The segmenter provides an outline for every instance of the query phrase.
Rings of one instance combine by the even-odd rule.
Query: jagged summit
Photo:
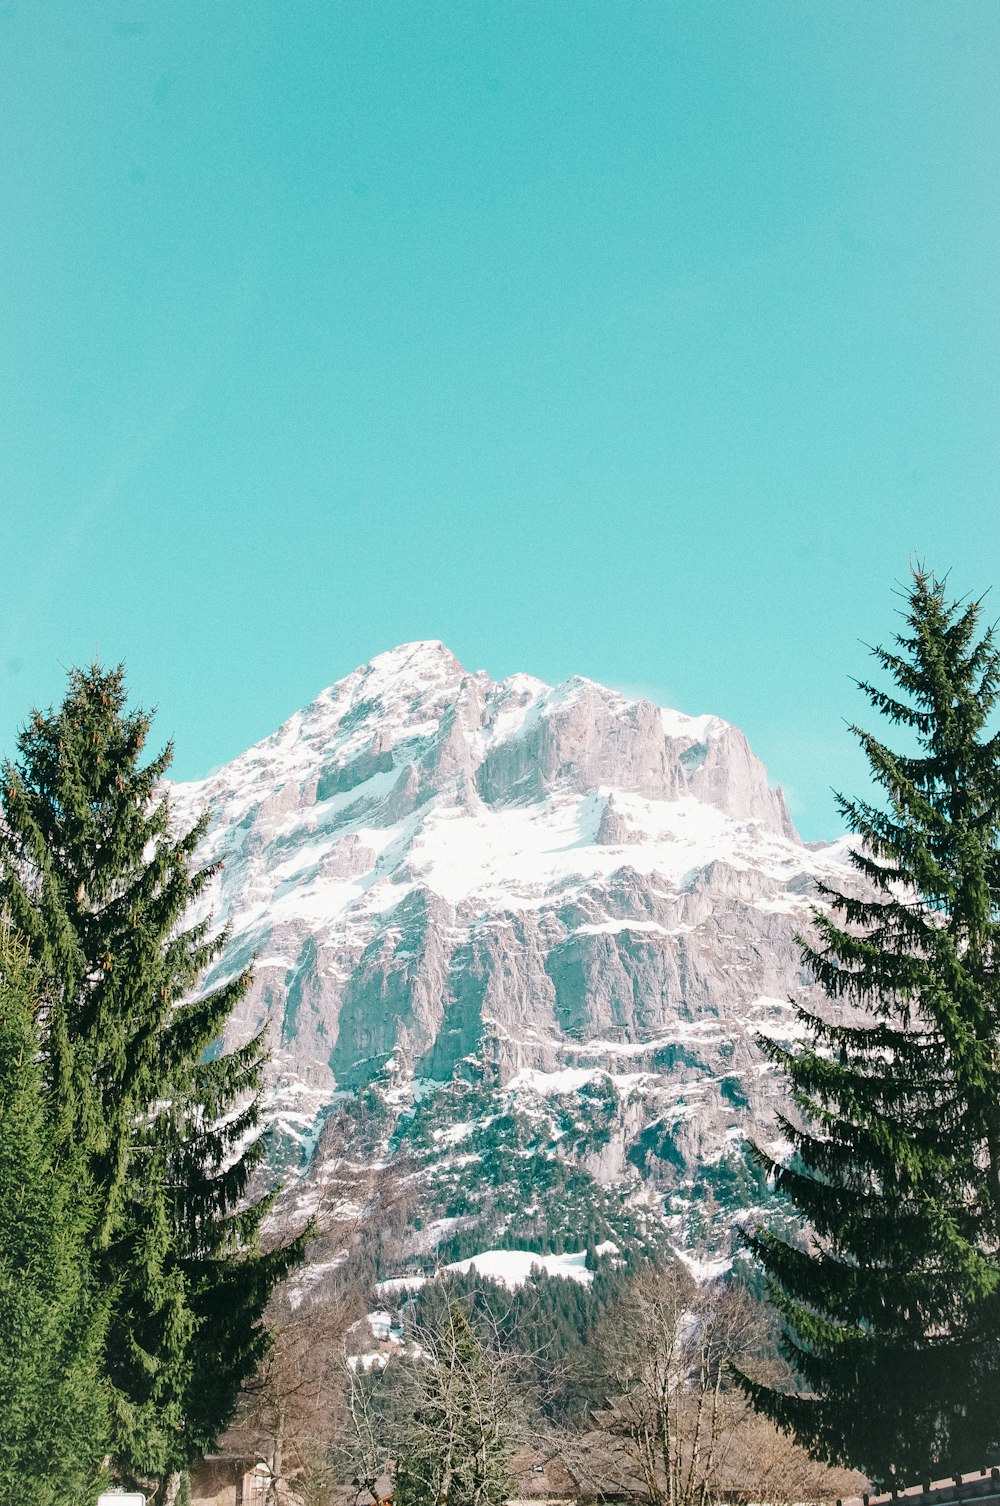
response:
[[[394,674],[427,665],[445,664],[456,667],[464,673],[456,657],[441,640],[427,639],[407,642],[374,656],[365,666],[361,666],[357,672],[371,671]]]
[[[345,685],[355,680],[373,691],[383,688],[394,688],[397,684],[412,690],[438,683],[453,683],[463,678],[466,672],[455,655],[439,640],[418,640],[378,654],[338,684]]]
[[[385,773],[390,753],[393,765],[461,772],[469,799],[474,786],[488,803],[539,799],[563,782],[582,789],[603,785],[662,800],[686,791],[741,818],[761,821],[770,829],[795,837],[781,792],[770,789],[765,771],[737,728],[714,716],[693,717],[629,696],[578,675],[554,687],[523,673],[494,683],[482,669],[471,675],[440,640],[419,640],[380,654],[326,689],[272,734],[197,786],[209,800],[225,794],[251,796],[269,784],[287,784],[331,763],[341,766],[359,758],[358,774],[374,759]]]

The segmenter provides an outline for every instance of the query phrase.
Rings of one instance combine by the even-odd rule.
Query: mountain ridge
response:
[[[264,1029],[272,1049],[270,1104],[289,1174],[322,1181],[322,1124],[345,1099],[382,1094],[386,1143],[399,1146],[447,1102],[463,1099],[463,1080],[490,1084],[484,1119],[523,1118],[504,1163],[474,1131],[463,1180],[471,1186],[485,1157],[501,1181],[518,1154],[556,1161],[616,1194],[623,1207],[645,1200],[666,1228],[696,1188],[699,1170],[743,1150],[748,1134],[770,1135],[780,1092],[753,1042],[756,1030],[790,1031],[789,994],[810,995],[794,943],[819,877],[843,876],[848,844],[805,845],[742,732],[717,716],[689,717],[576,676],[555,687],[523,674],[494,683],[484,671],[469,673],[438,640],[423,640],[383,653],[323,691],[272,734],[202,781],[172,787],[179,821],[207,805],[212,813],[204,856],[225,861],[205,900],[231,935],[213,981],[255,960],[255,983],[231,1023],[232,1042]],[[426,1196],[456,1205],[454,1124],[433,1124]],[[569,1134],[580,1107],[601,1125]]]

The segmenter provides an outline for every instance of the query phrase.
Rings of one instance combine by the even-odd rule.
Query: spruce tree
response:
[[[260,1320],[272,1288],[301,1251],[298,1242],[262,1256],[256,1241],[269,1201],[246,1202],[251,1177],[265,1150],[258,1124],[264,1058],[260,1038],[225,1054],[217,1046],[229,1016],[251,981],[248,970],[205,992],[198,985],[225,942],[206,914],[190,920],[215,869],[195,865],[208,817],[177,835],[161,782],[171,760],[171,747],[142,763],[151,719],[128,706],[123,669],[72,671],[67,697],[58,710],[34,714],[0,780],[3,817],[3,901],[41,970],[47,1001],[44,1057],[52,1128],[58,1148],[84,1151],[97,1198],[96,1244],[101,1278],[115,1293],[105,1348],[105,1370],[111,1386],[115,1465],[123,1479],[165,1480],[211,1446],[232,1415],[240,1384],[255,1367],[268,1341]]]
[[[38,1006],[37,980],[26,953],[5,922],[0,921],[0,1346],[0,1500],[30,1506],[57,1506],[96,1499],[108,1437],[108,1408],[101,1361],[107,1304],[95,1287],[88,1252],[89,1225],[94,1213],[83,1156],[73,1152],[58,1157],[45,1109],[36,1022]]]
[[[840,809],[859,840],[850,857],[858,877],[850,893],[826,886],[803,957],[832,1002],[821,1014],[797,1009],[806,1042],[801,1048],[764,1039],[761,1046],[787,1075],[799,1114],[782,1122],[795,1154],[780,1166],[761,1153],[777,1184],[808,1222],[805,1243],[760,1230],[750,1240],[784,1323],[783,1349],[802,1386],[794,1395],[747,1382],[755,1404],[822,1458],[859,1467],[875,1481],[896,1485],[979,1467],[997,1456],[1000,1439],[1000,928],[1000,735],[989,730],[1000,682],[1000,656],[992,632],[980,629],[981,604],[948,601],[944,583],[918,568],[894,648],[872,651],[893,687],[860,686],[877,712],[903,730],[903,752],[856,728],[878,793],[871,799],[840,799]]]

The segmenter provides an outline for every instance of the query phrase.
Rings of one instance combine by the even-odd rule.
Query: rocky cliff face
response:
[[[483,672],[467,673],[442,644],[424,641],[381,655],[323,693],[270,737],[201,783],[174,787],[180,818],[212,810],[206,856],[225,860],[209,900],[232,934],[218,977],[256,960],[256,983],[230,1027],[235,1040],[265,1027],[272,1046],[272,1103],[277,1126],[309,1156],[328,1106],[344,1093],[380,1096],[391,1145],[421,1137],[437,1211],[458,1207],[488,1165],[494,1191],[516,1156],[555,1162],[614,1192],[608,1205],[642,1206],[697,1243],[699,1201],[711,1209],[727,1187],[734,1206],[757,1195],[743,1150],[747,1133],[769,1137],[778,1085],[763,1068],[753,1033],[789,1030],[788,996],[810,997],[795,945],[817,877],[844,879],[845,844],[814,851],[800,843],[784,803],[739,730],[712,716],[689,717],[576,678],[554,688],[521,674],[496,684]],[[494,1156],[495,1124],[507,1115],[515,1124],[507,1164]],[[498,1221],[517,1221],[514,1195]],[[322,1176],[322,1148],[308,1175]],[[462,1212],[441,1215],[460,1228]]]

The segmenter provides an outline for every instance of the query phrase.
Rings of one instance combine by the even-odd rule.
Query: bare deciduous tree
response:
[[[359,1493],[378,1497],[378,1485],[385,1474],[393,1476],[393,1499],[401,1506],[498,1506],[508,1498],[510,1460],[526,1435],[517,1372],[520,1358],[504,1351],[486,1316],[478,1315],[490,1332],[476,1332],[458,1301],[449,1301],[427,1321],[410,1327],[406,1350],[389,1360],[381,1374],[356,1368],[351,1375],[348,1405],[349,1437],[344,1446],[341,1466]]]
[[[358,1316],[358,1293],[340,1286],[305,1295],[296,1305],[286,1292],[273,1302],[268,1318],[274,1342],[253,1382],[245,1391],[236,1434],[248,1448],[270,1458],[272,1474],[267,1506],[282,1506],[279,1496],[290,1481],[309,1503],[322,1501],[331,1482],[328,1457],[331,1444],[344,1425],[345,1409],[342,1358],[345,1333]]]
[[[393,1247],[406,1223],[406,1194],[399,1177],[376,1158],[358,1159],[352,1146],[350,1120],[342,1114],[324,1130],[321,1196],[314,1220],[315,1234],[306,1266],[272,1299],[266,1319],[273,1343],[256,1375],[244,1388],[238,1419],[229,1436],[228,1444],[258,1452],[272,1463],[268,1506],[284,1506],[283,1497],[292,1493],[317,1506],[329,1499],[334,1483],[330,1452],[347,1425],[350,1400],[344,1361],[347,1331],[366,1315],[373,1271],[380,1252]]]
[[[385,1370],[377,1365],[367,1370],[354,1356],[352,1363],[345,1358],[346,1378],[346,1414],[344,1427],[333,1452],[333,1461],[342,1478],[348,1479],[356,1492],[356,1503],[370,1496],[376,1502],[381,1501],[380,1485],[391,1473],[391,1425],[392,1405],[388,1395],[394,1378],[391,1373],[387,1381]]]
[[[753,1366],[765,1335],[761,1309],[740,1286],[715,1284],[699,1287],[682,1271],[649,1271],[638,1277],[604,1322],[595,1347],[599,1383],[608,1400],[597,1416],[597,1430],[576,1441],[576,1473],[626,1493],[640,1493],[655,1506],[703,1506],[720,1497],[776,1503],[851,1494],[859,1480],[814,1464],[804,1451],[753,1412],[732,1373],[732,1365]]]

